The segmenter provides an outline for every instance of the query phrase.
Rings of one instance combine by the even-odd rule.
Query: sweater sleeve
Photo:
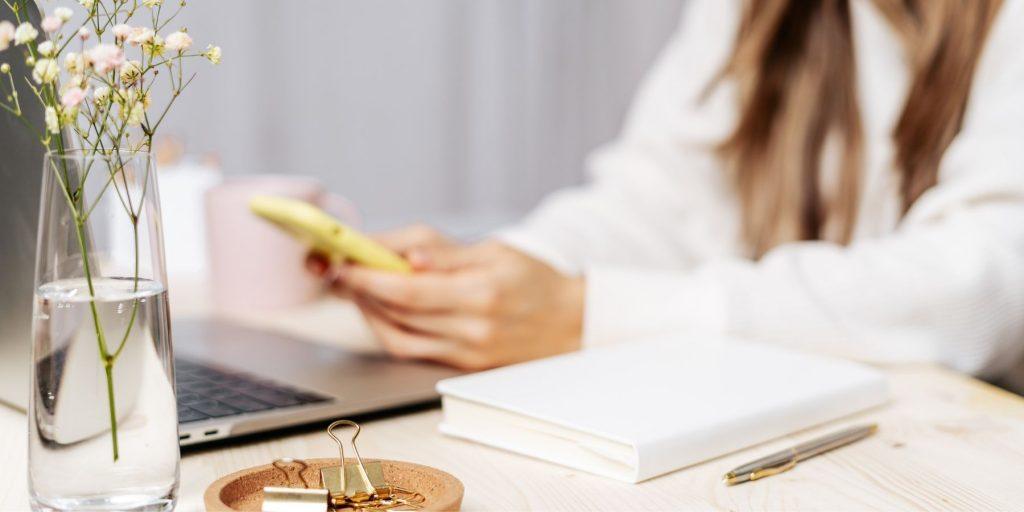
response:
[[[1024,63],[1014,42],[1021,28],[1019,12],[1004,12],[998,20],[977,73],[963,127],[940,162],[938,184],[921,196],[893,232],[883,237],[859,240],[846,247],[824,242],[800,242],[778,246],[757,262],[727,257],[700,265],[691,272],[641,270],[633,266],[596,264],[588,267],[584,343],[601,344],[651,333],[723,333],[756,338],[874,362],[933,361],[961,371],[987,376],[999,374],[1019,360],[1024,342],[1024,86]],[[1020,2],[1003,9],[1021,11]]]
[[[629,264],[652,268],[683,269],[693,267],[697,262],[736,252],[734,232],[738,231],[733,194],[710,148],[731,129],[733,105],[728,87],[717,87],[707,99],[701,95],[720,70],[731,50],[739,15],[737,2],[694,0],[683,14],[683,21],[642,84],[619,139],[594,153],[588,161],[589,185],[555,193],[544,201],[523,223],[497,234],[501,240],[568,273],[578,274],[589,264]]]

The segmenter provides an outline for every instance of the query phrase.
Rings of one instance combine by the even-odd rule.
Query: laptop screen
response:
[[[28,382],[30,339],[38,206],[45,150],[34,135],[9,112],[0,111],[0,321],[0,400],[14,405],[25,406],[28,396]],[[13,47],[0,53],[0,63],[10,64],[24,114],[35,127],[45,126],[43,112],[25,81],[32,74],[24,62],[21,47]],[[13,14],[7,6],[0,4],[0,19],[15,22]],[[33,3],[29,0],[31,22],[38,26],[39,19]],[[5,80],[4,97],[9,91],[11,82]]]

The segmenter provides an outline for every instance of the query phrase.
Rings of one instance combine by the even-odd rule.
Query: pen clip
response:
[[[797,465],[799,455],[796,450],[791,448],[791,457],[779,464],[757,469],[751,472],[749,476],[749,480],[752,481],[784,472],[791,469]]]

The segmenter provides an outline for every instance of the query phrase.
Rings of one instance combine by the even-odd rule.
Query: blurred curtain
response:
[[[167,130],[184,138],[190,152],[218,152],[228,173],[271,172],[314,174],[359,204],[372,228],[423,218],[472,232],[522,213],[550,190],[581,181],[585,153],[615,135],[637,83],[677,23],[682,0],[391,0],[220,0],[192,2],[175,24],[188,27],[199,46],[214,40],[224,48],[225,61],[217,70],[197,62],[200,75],[169,120]]]

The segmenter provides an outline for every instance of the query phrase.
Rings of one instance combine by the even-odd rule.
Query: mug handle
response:
[[[354,202],[338,194],[327,192],[321,196],[319,203],[320,207],[346,224],[354,228],[359,229],[362,223],[362,218]]]

